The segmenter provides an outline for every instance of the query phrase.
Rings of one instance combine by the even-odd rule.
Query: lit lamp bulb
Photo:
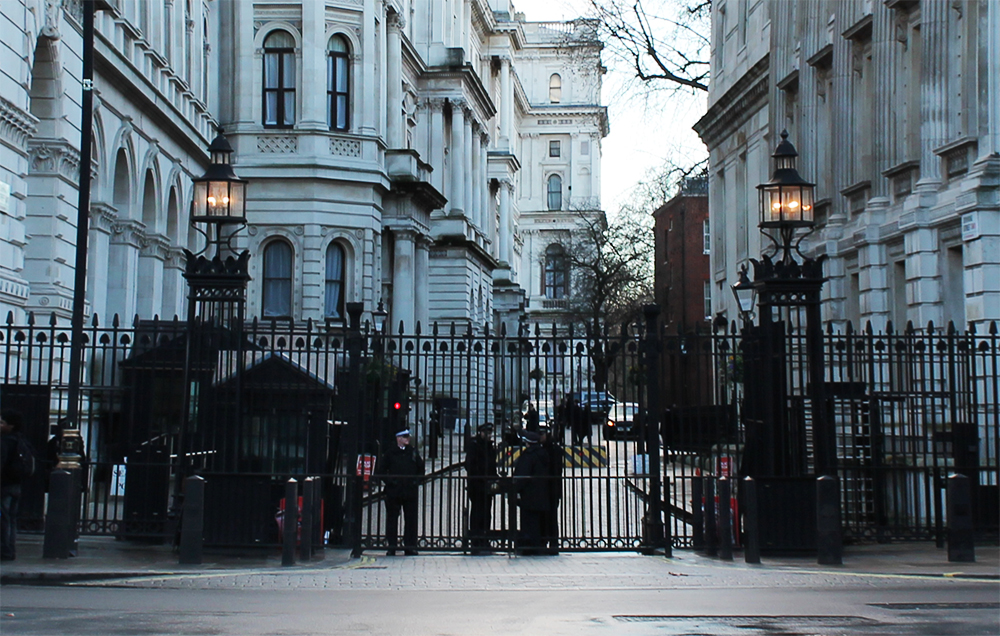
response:
[[[216,203],[216,198],[213,196],[209,196],[207,200],[209,205],[213,207],[215,207],[217,202]]]

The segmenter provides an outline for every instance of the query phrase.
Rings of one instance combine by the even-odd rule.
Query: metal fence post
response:
[[[707,477],[705,480],[705,517],[706,553],[709,556],[718,556],[718,541],[717,518],[715,494],[715,477]]]
[[[179,556],[179,563],[196,565],[203,563],[205,478],[195,475],[184,480],[184,498],[182,511]]]
[[[309,561],[312,556],[313,522],[314,523],[313,513],[314,481],[314,477],[307,477],[303,483],[302,508],[301,513],[302,523],[300,543],[300,555],[299,557],[301,561]]]
[[[290,478],[287,482],[285,488],[285,507],[283,515],[283,539],[282,566],[290,566],[295,564],[295,550],[298,531],[298,484],[294,478]]]
[[[731,489],[730,480],[725,477],[721,477],[718,484],[719,502],[719,534],[720,544],[719,557],[724,560],[733,560],[732,532],[731,497]]]
[[[842,545],[839,479],[835,476],[823,475],[818,478],[816,486],[817,508],[817,563],[824,565],[842,565]]]
[[[967,476],[959,474],[953,474],[948,477],[947,490],[947,522],[948,562],[975,562],[974,534],[972,514],[970,480]]]
[[[756,481],[751,477],[746,477],[744,481],[744,503],[743,507],[744,513],[744,558],[746,563],[760,564],[759,522]]]
[[[663,515],[662,456],[660,441],[660,423],[661,417],[659,401],[659,395],[662,389],[659,383],[660,348],[659,331],[657,320],[660,310],[658,305],[651,304],[643,306],[643,311],[646,321],[645,357],[647,373],[647,410],[645,420],[645,443],[648,460],[649,486],[649,496],[647,501],[646,524],[648,544],[647,549],[652,551],[665,546],[665,527]]]
[[[705,548],[704,525],[705,521],[704,516],[704,477],[700,476],[695,476],[692,480],[692,546],[695,551],[703,551]]]

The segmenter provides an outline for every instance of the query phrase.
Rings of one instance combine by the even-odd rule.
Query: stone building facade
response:
[[[600,106],[601,48],[591,23],[530,23],[506,0],[323,0],[272,2],[202,0],[111,0],[95,17],[95,103],[87,309],[104,323],[116,314],[122,318],[185,315],[184,249],[201,250],[205,241],[188,223],[193,179],[208,166],[206,147],[221,126],[233,147],[235,172],[249,181],[246,230],[238,234],[233,247],[250,250],[249,317],[343,321],[346,301],[361,301],[367,313],[383,300],[394,328],[437,320],[515,326],[532,290],[542,289],[544,237],[581,209],[599,215],[600,141],[608,133],[606,109]],[[2,4],[0,68],[0,310],[22,321],[27,312],[71,313],[79,153],[82,33],[80,0],[31,0]]]
[[[823,318],[841,323],[906,326],[982,324],[1000,318],[1000,100],[1000,3],[974,0],[858,0],[794,2],[775,0],[714,0],[712,10],[712,76],[708,112],[695,127],[710,150],[710,212],[713,236],[712,271],[717,310],[735,319],[734,301],[727,288],[735,281],[739,267],[762,251],[755,186],[770,179],[772,153],[784,128],[799,152],[799,173],[816,184],[816,231],[803,242],[803,252],[826,255]]]

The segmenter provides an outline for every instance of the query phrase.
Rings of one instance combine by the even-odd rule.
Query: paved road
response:
[[[247,570],[211,569],[49,586],[4,585],[0,601],[2,635],[265,634],[371,634],[457,636],[497,634],[561,636],[622,635],[797,635],[834,636],[916,634],[930,636],[982,636],[1000,633],[1000,583],[995,579],[796,568],[776,565],[753,567],[686,554],[673,559],[625,554],[567,554],[556,557],[509,558],[505,556],[471,557],[441,555],[391,558],[367,556],[336,567]]]

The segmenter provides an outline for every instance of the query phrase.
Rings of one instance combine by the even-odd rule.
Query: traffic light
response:
[[[410,379],[410,372],[406,370],[399,370],[391,382],[388,398],[389,411],[388,415],[392,434],[401,430],[408,428],[407,420],[410,409],[408,387]]]

